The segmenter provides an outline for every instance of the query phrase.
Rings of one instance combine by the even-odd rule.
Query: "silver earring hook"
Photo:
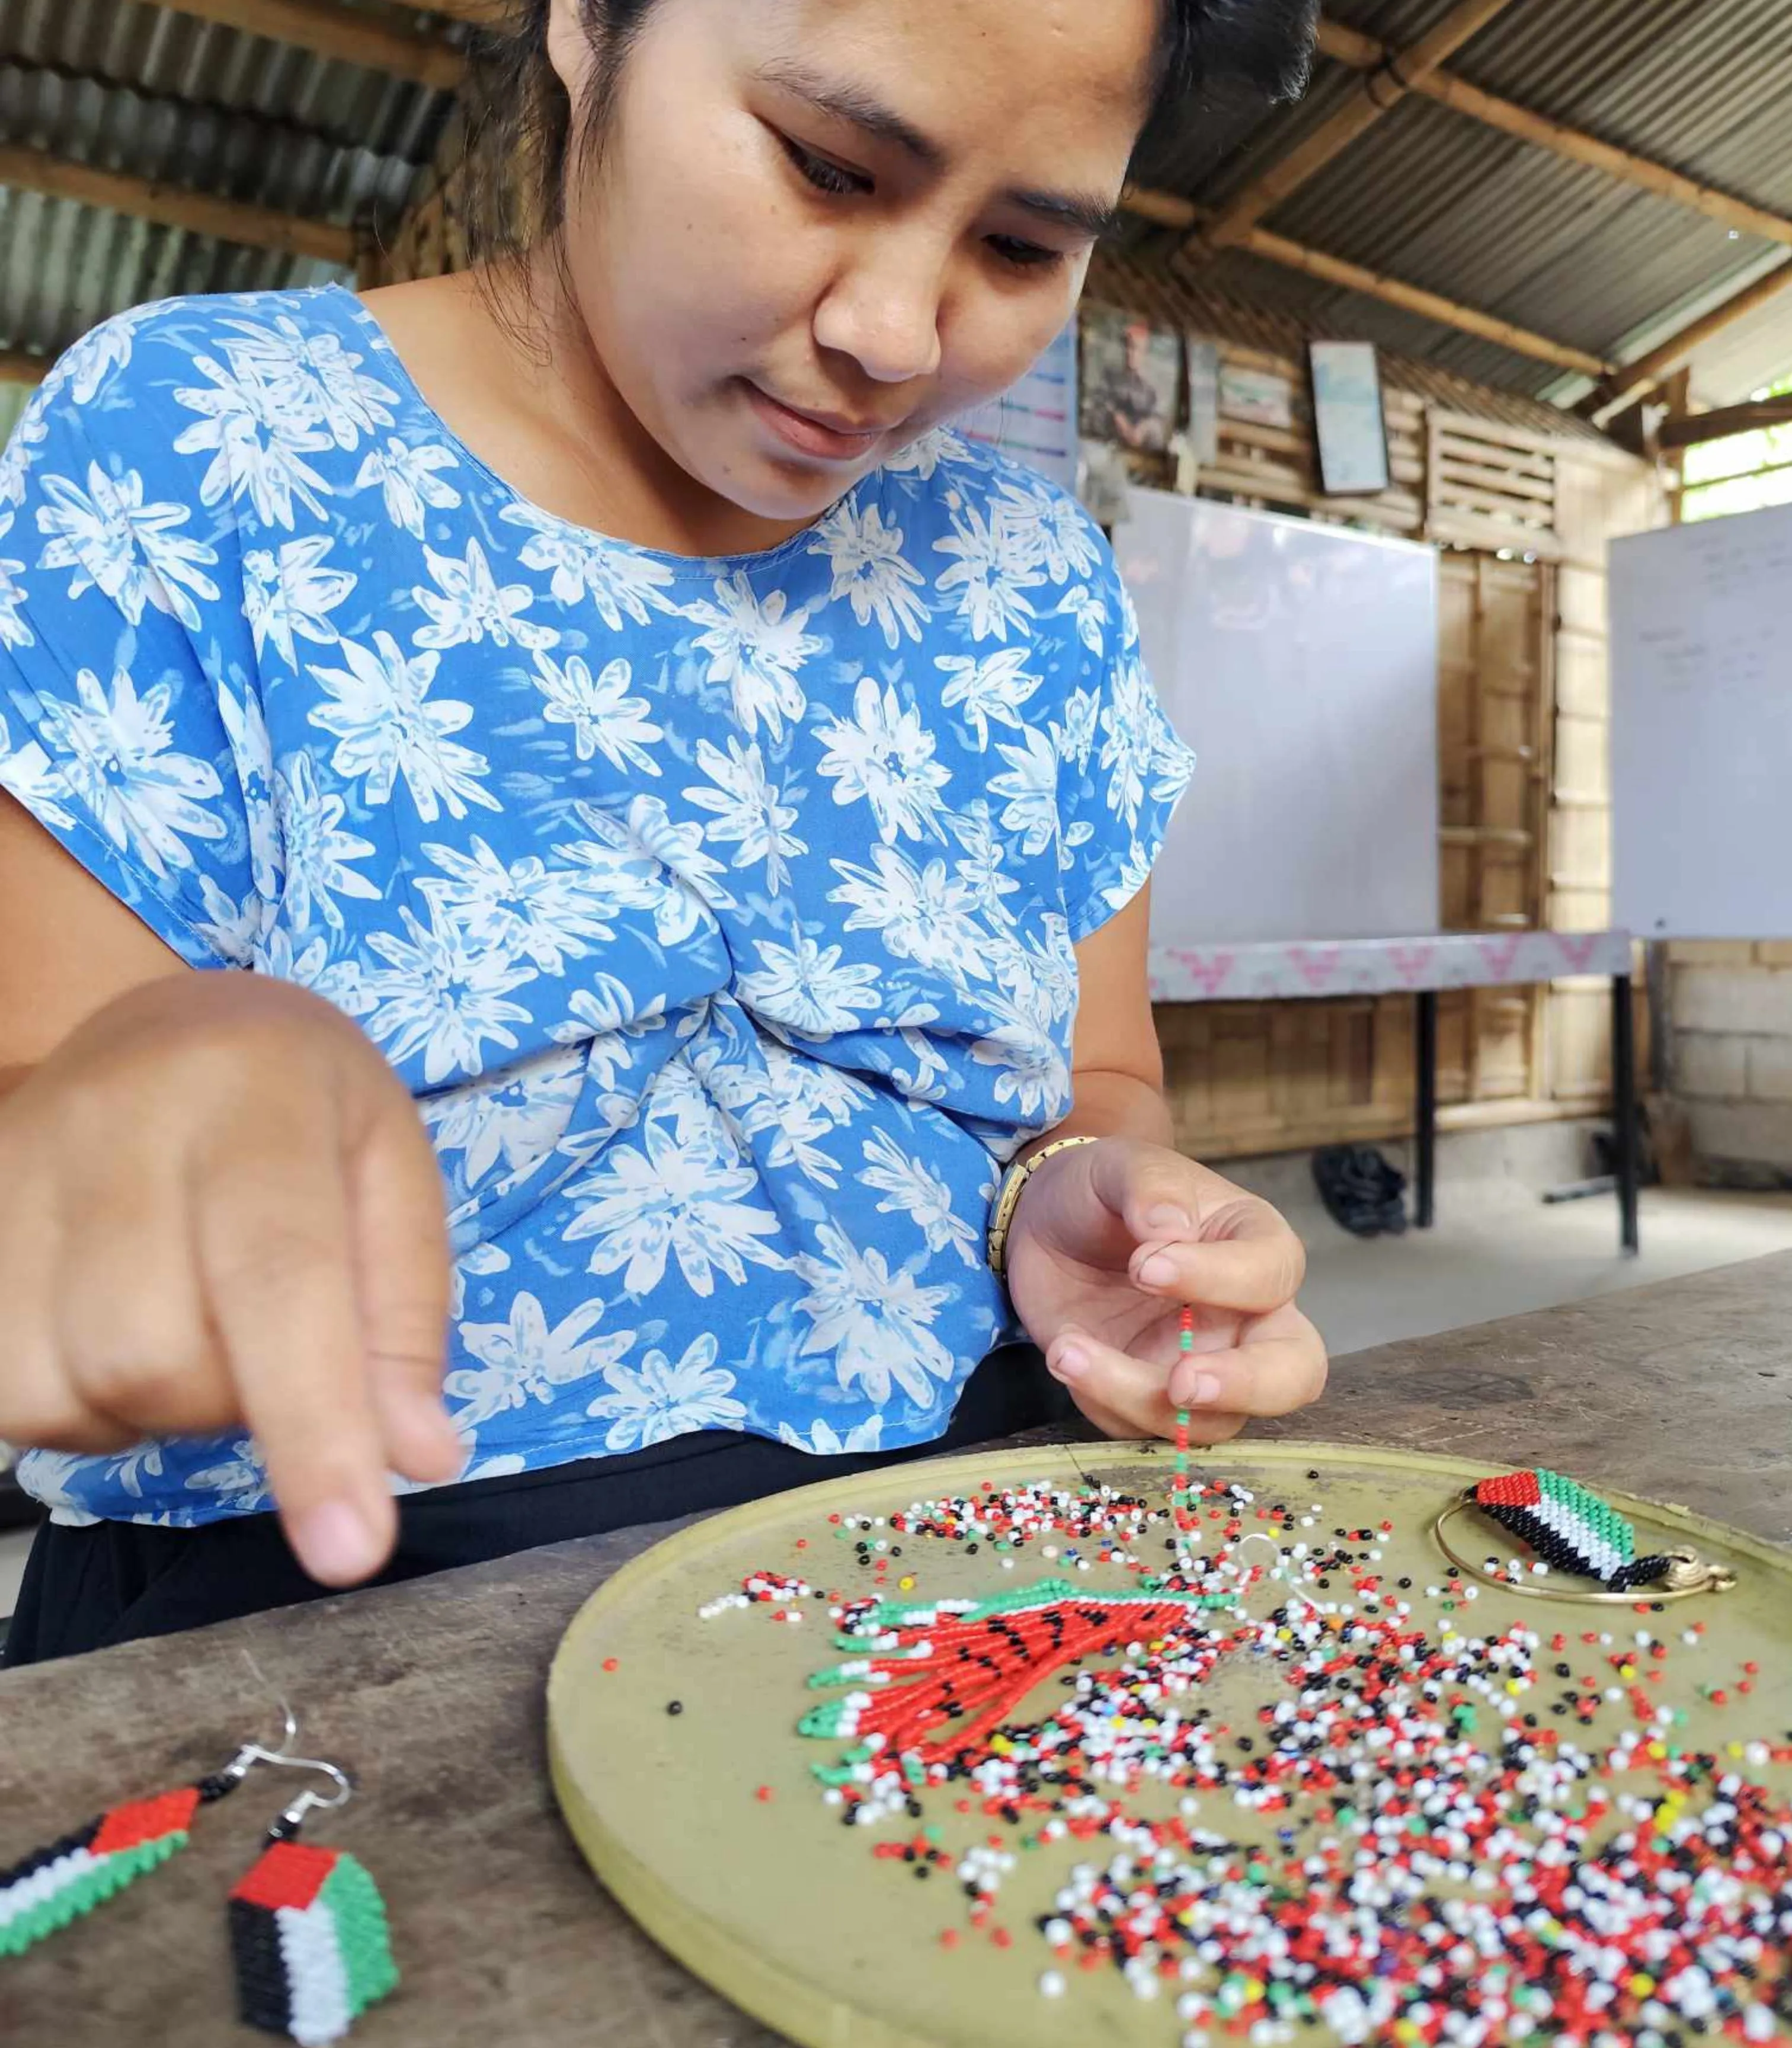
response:
[[[353,1795],[353,1784],[347,1774],[332,1762],[293,1754],[299,1734],[299,1723],[289,1702],[273,1690],[246,1649],[243,1653],[255,1675],[278,1707],[284,1726],[280,1747],[273,1749],[257,1741],[245,1744],[219,1777],[228,1786],[241,1783],[257,1764],[314,1772],[332,1779],[336,1789],[329,1796],[308,1789],[299,1794],[281,1815],[281,1826],[295,1828],[310,1811],[334,1809],[346,1805]]]

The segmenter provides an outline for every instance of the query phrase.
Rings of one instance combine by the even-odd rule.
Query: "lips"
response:
[[[831,412],[798,408],[772,396],[751,382],[745,387],[755,410],[774,434],[801,452],[825,461],[859,462],[897,430],[899,423],[864,422]]]

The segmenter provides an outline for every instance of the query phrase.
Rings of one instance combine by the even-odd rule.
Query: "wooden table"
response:
[[[727,2007],[639,1936],[596,1887],[558,1823],[543,1766],[542,1681],[560,1632],[595,1585],[654,1538],[651,1530],[572,1544],[411,1584],[0,1676],[0,1865],[107,1805],[215,1768],[239,1737],[268,1726],[268,1709],[245,1652],[300,1710],[311,1752],[345,1759],[360,1774],[363,1795],[320,1839],[356,1849],[385,1887],[408,1974],[402,1996],[363,2023],[364,2047],[745,2048],[776,2038]],[[1681,1502],[1780,1542],[1792,1542],[1792,1254],[1341,1360],[1324,1406],[1272,1433],[1379,1442],[1464,1456],[1492,1468],[1542,1458],[1581,1477]],[[192,1847],[170,1866],[21,1961],[0,1964],[0,2038],[14,2048],[77,2048],[118,2042],[243,2048],[231,2015],[223,1897],[286,1791],[254,1781],[202,1819]]]

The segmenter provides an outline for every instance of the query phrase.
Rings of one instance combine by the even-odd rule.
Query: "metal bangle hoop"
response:
[[[1724,1567],[1706,1562],[1687,1549],[1666,1553],[1674,1560],[1662,1581],[1623,1591],[1565,1588],[1553,1577],[1548,1584],[1519,1584],[1468,1559],[1453,1546],[1446,1531],[1453,1518],[1468,1511],[1475,1503],[1465,1498],[1458,1498],[1438,1514],[1432,1526],[1432,1535],[1447,1561],[1460,1572],[1481,1584],[1504,1593],[1585,1604],[1621,1604],[1634,1607],[1638,1601],[1667,1602],[1705,1593],[1720,1593],[1730,1590],[1736,1583],[1735,1573]]]

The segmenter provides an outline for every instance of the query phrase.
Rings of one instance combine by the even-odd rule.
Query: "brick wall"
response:
[[[1792,1185],[1792,941],[1678,943],[1669,948],[1671,1089],[1689,1112],[1694,1153],[1709,1177]]]

